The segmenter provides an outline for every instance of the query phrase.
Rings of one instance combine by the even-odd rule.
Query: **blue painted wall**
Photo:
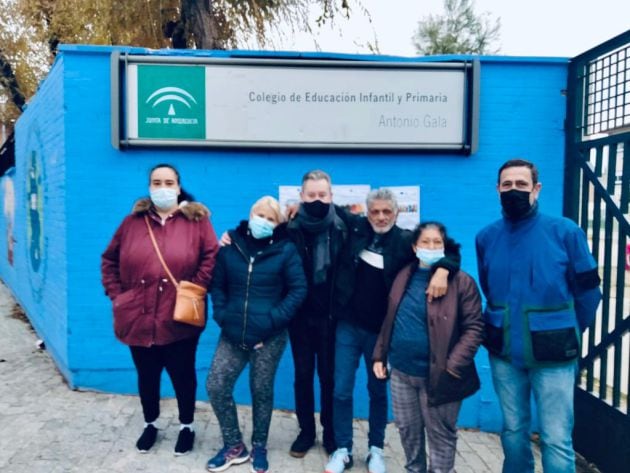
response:
[[[128,350],[113,337],[111,307],[100,286],[100,255],[135,199],[147,194],[147,170],[158,162],[170,162],[179,168],[183,186],[211,208],[214,227],[219,235],[247,216],[251,204],[263,194],[277,195],[278,185],[299,185],[303,172],[318,167],[331,173],[335,184],[420,185],[422,220],[441,220],[463,247],[463,269],[475,276],[474,236],[480,228],[499,217],[500,208],[495,189],[497,168],[507,159],[518,156],[533,160],[539,165],[543,187],[540,202],[543,211],[560,216],[562,204],[566,72],[568,61],[564,59],[481,57],[481,105],[479,151],[473,155],[380,152],[376,153],[226,150],[115,150],[110,143],[110,112],[109,47],[63,46],[54,66],[16,127],[17,161],[13,178],[15,190],[14,261],[12,266],[1,252],[7,248],[7,217],[0,224],[0,277],[9,285],[72,387],[129,393],[136,392],[135,373]],[[501,418],[490,378],[486,351],[482,350],[476,360],[482,381],[482,390],[466,401],[460,417],[460,425],[498,431]],[[40,173],[43,255],[37,271],[29,248],[28,175],[34,155]],[[202,337],[198,355],[199,399],[206,399],[204,381],[219,332],[212,322]],[[281,363],[276,383],[276,407],[293,408],[292,361],[288,349]],[[364,372],[359,372],[355,394],[357,415],[363,417],[368,414]],[[246,375],[237,386],[236,402],[249,403]],[[198,51],[159,51],[151,54],[178,55],[208,55]],[[354,59],[383,60],[388,58],[335,55]],[[173,395],[169,382],[163,383],[164,394]]]
[[[72,378],[68,353],[69,340],[68,336],[69,328],[67,314],[67,276],[66,201],[65,157],[64,90],[64,60],[61,56],[45,81],[41,84],[38,94],[29,102],[27,113],[16,124],[16,166],[3,180],[12,179],[14,191],[14,211],[12,235],[8,236],[7,227],[8,219],[5,211],[5,218],[2,222],[2,250],[8,247],[8,238],[14,238],[12,265],[3,250],[0,267],[1,278],[8,284],[39,335],[45,342],[58,367],[67,379]],[[1,186],[4,192],[7,184]]]

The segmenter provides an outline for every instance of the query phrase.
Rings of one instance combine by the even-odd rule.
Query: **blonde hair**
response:
[[[285,221],[279,202],[274,197],[270,196],[263,196],[254,203],[251,208],[250,214],[253,214],[257,208],[264,207],[271,210],[277,223],[281,223]]]

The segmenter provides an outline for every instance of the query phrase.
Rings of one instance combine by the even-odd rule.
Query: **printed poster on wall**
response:
[[[299,205],[300,201],[300,194],[301,186],[279,185],[278,198],[283,214],[286,215],[287,207],[295,205]]]
[[[341,207],[345,208],[352,213],[358,215],[367,216],[366,198],[371,189],[369,185],[333,185],[333,202]]]
[[[420,186],[387,186],[394,194],[396,196],[399,208],[399,213],[397,221],[397,225],[402,228],[412,230],[417,226],[420,221]]]

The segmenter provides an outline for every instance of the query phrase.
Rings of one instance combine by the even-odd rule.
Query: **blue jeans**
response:
[[[333,424],[335,435],[335,440],[338,448],[347,448],[351,453],[352,449],[353,393],[356,373],[362,355],[364,357],[368,380],[367,386],[370,400],[369,409],[369,422],[368,445],[383,448],[385,431],[387,420],[387,385],[385,380],[380,380],[375,377],[372,370],[372,355],[378,335],[343,321],[337,324],[335,348],[335,379],[333,399]]]
[[[489,356],[494,386],[499,399],[503,416],[503,428],[501,439],[505,457],[502,473],[534,473],[534,462],[530,442],[530,397],[532,391],[536,402],[540,433],[543,469],[545,473],[575,473],[575,457],[572,444],[574,387],[576,374],[576,362],[571,362],[549,367],[533,368],[519,368],[496,356]]]

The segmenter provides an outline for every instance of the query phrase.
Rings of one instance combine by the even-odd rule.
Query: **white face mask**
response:
[[[424,265],[431,266],[444,257],[444,249],[436,249],[416,248],[416,256]]]
[[[161,187],[150,190],[150,196],[151,200],[156,207],[160,209],[168,210],[177,205],[177,189],[174,188]]]

